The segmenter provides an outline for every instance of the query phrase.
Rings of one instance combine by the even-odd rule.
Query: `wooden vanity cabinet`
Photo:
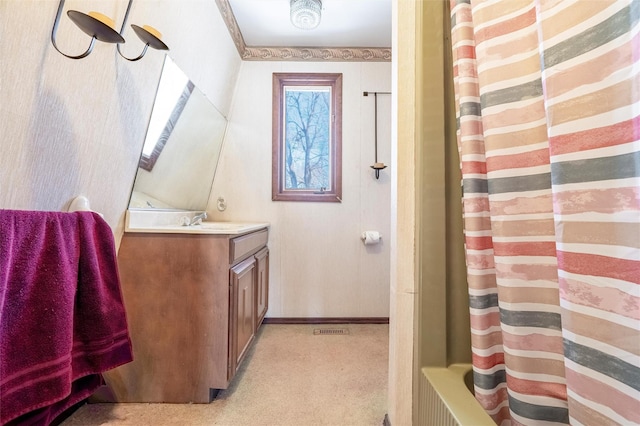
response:
[[[218,390],[227,388],[244,358],[266,311],[268,286],[268,232],[266,228],[242,235],[143,233],[124,233],[118,255],[118,267],[134,357],[132,361],[104,374],[111,398],[100,399],[125,402],[209,403]]]
[[[231,287],[230,358],[228,365],[228,372],[229,380],[232,378],[243,359],[255,335],[256,327],[256,314],[254,300],[255,300],[256,288],[255,276],[256,272],[256,261],[253,256],[232,268],[230,277]]]

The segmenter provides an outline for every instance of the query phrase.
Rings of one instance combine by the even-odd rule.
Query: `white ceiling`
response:
[[[323,0],[321,21],[318,27],[312,30],[303,30],[295,28],[289,20],[289,0],[228,0],[245,42],[247,46],[282,47],[368,47],[391,48],[391,0]]]

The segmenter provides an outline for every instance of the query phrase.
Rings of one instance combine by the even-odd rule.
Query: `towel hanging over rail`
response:
[[[0,393],[2,400],[0,423],[47,425],[68,408],[88,397],[103,383],[101,373],[133,360],[117,268],[114,238],[110,227],[97,213],[86,211],[72,213],[32,211],[0,210],[0,379]]]

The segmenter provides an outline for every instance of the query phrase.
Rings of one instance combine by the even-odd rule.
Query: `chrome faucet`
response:
[[[189,226],[192,226],[201,224],[202,220],[207,218],[207,213],[205,212],[201,212],[203,213],[198,214],[192,218],[189,224]]]

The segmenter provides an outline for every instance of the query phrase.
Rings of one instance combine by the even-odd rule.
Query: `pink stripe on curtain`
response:
[[[459,150],[463,180],[463,207],[470,304],[475,387],[477,399],[498,424],[574,423],[591,424],[636,422],[640,399],[640,285],[640,57],[640,0],[605,2],[564,2],[540,0],[502,1],[451,0],[453,63]]]

